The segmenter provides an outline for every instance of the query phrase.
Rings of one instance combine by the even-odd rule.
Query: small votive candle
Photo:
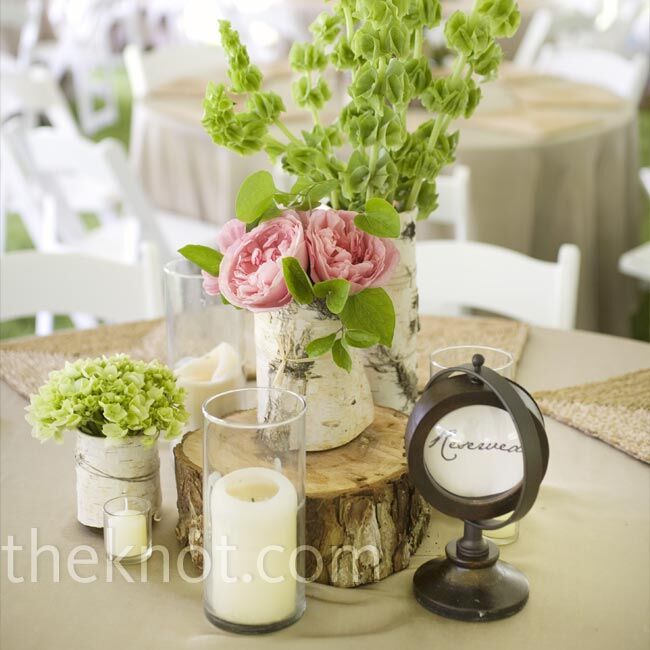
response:
[[[129,496],[121,496],[107,501],[104,506],[104,536],[105,548],[108,558],[112,561],[118,561],[124,564],[134,564],[144,562],[151,556],[152,548],[151,536],[152,514],[150,502],[144,498]]]
[[[519,521],[517,521],[501,528],[493,530],[484,530],[484,536],[488,538],[499,546],[504,546],[516,542],[519,536]],[[501,516],[495,518],[501,521],[505,521],[510,517],[512,513]]]
[[[191,417],[188,423],[188,430],[194,430],[203,426],[202,404],[208,399],[218,394],[245,386],[246,380],[243,370],[243,361],[235,348],[224,341],[202,357],[188,359],[176,368],[175,372],[179,385],[186,390],[185,406]]]

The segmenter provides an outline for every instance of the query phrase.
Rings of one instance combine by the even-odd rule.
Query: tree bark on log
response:
[[[429,521],[429,507],[414,489],[408,477],[403,444],[406,416],[389,409],[377,408],[375,420],[361,435],[347,445],[331,450],[307,454],[306,514],[306,544],[314,548],[322,560],[322,567],[316,560],[315,553],[306,553],[306,577],[321,583],[342,587],[352,587],[378,581],[407,567],[412,554],[421,543]],[[202,567],[202,462],[203,451],[201,430],[187,434],[174,449],[179,518],[176,534],[181,544],[189,544],[191,556],[196,566]]]

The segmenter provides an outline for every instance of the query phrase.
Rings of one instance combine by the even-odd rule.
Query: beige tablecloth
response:
[[[470,238],[497,244],[546,260],[555,260],[561,243],[577,243],[583,254],[577,326],[627,336],[636,298],[634,281],[616,270],[620,255],[638,244],[637,130],[634,108],[602,90],[504,68],[504,80],[484,86],[485,98],[477,114],[468,122],[458,123],[461,130],[458,160],[471,168],[471,209]],[[132,158],[148,192],[160,208],[221,224],[232,217],[236,191],[246,175],[257,169],[272,169],[264,154],[244,158],[213,145],[200,126],[202,83],[196,83],[194,94],[185,89],[151,96],[135,104]],[[303,123],[298,117],[294,130],[310,125],[308,115]],[[416,123],[423,117],[414,110],[409,121]]]
[[[175,495],[171,449],[162,446],[163,519],[154,529],[154,543],[168,547],[173,564],[166,583],[159,552],[146,564],[148,582],[142,582],[139,567],[126,570],[133,583],[118,573],[107,583],[105,565],[77,566],[78,574],[93,581],[81,585],[71,579],[65,566],[70,549],[86,543],[102,558],[102,538],[76,522],[72,439],[61,445],[42,445],[32,438],[23,417],[24,400],[2,383],[0,390],[2,413],[0,424],[0,514],[2,542],[24,546],[14,553],[13,575],[23,581],[11,583],[5,554],[2,564],[2,623],[0,645],[5,650],[57,650],[133,648],[208,649],[296,648],[301,650],[427,648],[441,650],[476,647],[486,650],[603,649],[646,650],[650,641],[650,567],[648,553],[650,541],[650,468],[607,445],[549,419],[547,426],[551,450],[550,466],[536,505],[522,524],[519,542],[502,550],[502,557],[526,572],[531,584],[531,598],[523,612],[508,620],[485,624],[465,624],[436,617],[417,605],[411,593],[412,572],[426,559],[441,552],[445,543],[459,531],[459,523],[435,514],[427,537],[409,569],[377,584],[353,590],[340,590],[320,585],[309,585],[307,612],[293,627],[269,636],[254,638],[233,636],[211,627],[202,616],[201,585],[182,581],[175,564],[179,552],[173,531],[176,522]],[[600,380],[650,365],[650,345],[580,332],[560,332],[532,327],[517,378],[532,391]],[[60,582],[53,581],[51,553],[43,550],[37,560],[38,574],[30,579],[30,528],[37,529],[37,545],[53,544],[59,551]]]

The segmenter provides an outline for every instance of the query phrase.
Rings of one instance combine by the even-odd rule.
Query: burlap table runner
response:
[[[51,371],[61,368],[66,362],[83,357],[91,357],[122,352],[141,359],[166,359],[166,331],[164,320],[149,321],[105,326],[90,330],[62,332],[46,337],[33,337],[3,343],[0,347],[0,377],[24,397],[36,392]],[[437,348],[457,344],[475,344],[486,345],[507,350],[518,360],[521,355],[527,337],[528,327],[518,322],[495,318],[451,318],[423,317],[419,343],[419,383],[422,388],[429,377],[429,354]],[[247,369],[247,373],[251,376],[253,369]]]
[[[86,357],[93,357],[118,353],[126,353],[136,358],[148,360],[156,358],[164,361],[166,357],[166,329],[164,320],[156,320],[104,326],[88,330],[75,330],[58,333],[44,337],[32,337],[1,343],[0,348],[0,378],[22,395],[27,396],[37,391],[47,378],[49,373],[64,366],[65,362]]]
[[[550,417],[603,441],[646,463],[650,463],[650,368],[612,378],[605,381],[551,391],[537,392],[535,396],[543,412]]]

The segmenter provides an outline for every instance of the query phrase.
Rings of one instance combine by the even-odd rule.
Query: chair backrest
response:
[[[78,129],[73,115],[63,93],[49,70],[41,66],[34,66],[26,70],[17,69],[3,72],[0,88],[0,116],[3,122],[12,115],[19,114],[25,116],[28,126],[36,126],[38,117],[46,117],[50,124],[60,130],[77,134]]]
[[[569,329],[575,326],[580,259],[580,251],[575,245],[567,244],[561,246],[557,263],[540,261],[511,250],[479,242],[458,242],[446,240],[418,242],[416,246],[417,256],[417,277],[421,314],[435,314],[448,306],[478,308],[541,326]]]
[[[640,180],[649,199],[650,197],[650,167],[644,167],[640,169],[639,174]]]
[[[33,49],[37,42],[39,37],[44,4],[43,0],[2,0],[2,7],[0,11],[0,26],[4,30],[18,32],[17,59],[21,65],[28,65]]]
[[[419,240],[425,240],[437,238],[440,230],[435,227],[440,224],[451,226],[454,232],[454,240],[463,241],[467,240],[468,226],[470,219],[470,187],[471,173],[469,168],[463,165],[454,165],[449,174],[444,174],[437,177],[436,182],[438,197],[438,208],[425,220],[418,222],[417,231]]]
[[[190,78],[217,78],[224,75],[227,68],[224,54],[221,48],[216,46],[193,44],[180,44],[161,47],[148,52],[144,52],[136,46],[130,45],[125,48],[123,55],[132,94],[137,98],[142,98],[157,89],[181,79]]]
[[[462,165],[455,165],[449,174],[437,176],[436,182],[438,195],[438,207],[429,218],[433,222],[453,225],[455,229],[455,239],[459,241],[467,240],[467,232],[470,215],[470,187],[471,173],[469,167]]]
[[[153,209],[144,191],[131,169],[122,145],[118,141],[108,138],[96,143],[78,134],[73,134],[49,127],[41,127],[31,130],[15,129],[6,134],[6,142],[16,158],[22,161],[25,175],[30,178],[35,188],[45,195],[54,196],[58,205],[57,218],[62,222],[57,224],[63,241],[71,242],[86,231],[80,216],[69,203],[62,181],[74,178],[76,183],[92,182],[94,186],[100,187],[122,204],[129,216],[135,217],[139,224],[142,238],[155,243],[164,259],[171,259],[171,254],[156,221]]]
[[[574,81],[600,86],[638,105],[641,99],[648,76],[649,62],[646,54],[639,54],[629,60],[616,53],[604,50],[564,46],[556,46],[548,44],[543,47],[534,67],[541,72],[561,76]]]
[[[0,318],[4,320],[31,315],[44,311],[60,314],[83,313],[113,322],[122,322],[159,317],[163,314],[160,258],[156,246],[148,242],[142,242],[139,259],[133,263],[123,263],[74,252],[46,253],[34,250],[10,252],[0,256]]]
[[[541,8],[534,12],[518,47],[513,60],[518,67],[529,68],[533,65],[542,47],[548,38],[553,24],[553,14],[549,9]]]

